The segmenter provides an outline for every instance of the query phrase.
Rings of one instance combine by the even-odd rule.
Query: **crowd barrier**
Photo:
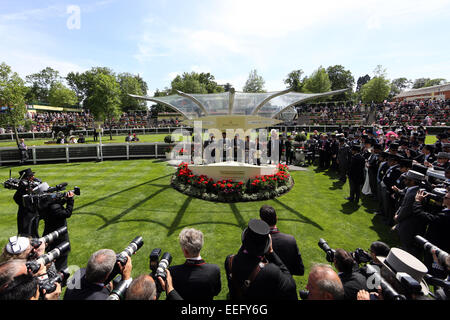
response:
[[[126,160],[134,158],[165,158],[166,154],[174,144],[160,143],[130,143],[90,144],[70,144],[46,146],[34,146],[28,147],[28,153],[29,157],[28,164],[42,162],[70,162],[84,160],[91,160],[102,161],[106,159],[122,159]],[[0,148],[0,165],[18,164],[21,158],[21,154],[17,147]]]

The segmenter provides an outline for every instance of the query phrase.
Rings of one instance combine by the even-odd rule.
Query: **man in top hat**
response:
[[[369,180],[370,188],[376,198],[378,190],[377,185],[377,173],[380,165],[379,156],[380,155],[382,151],[382,147],[380,144],[374,143],[372,151],[367,161],[368,169]],[[375,141],[373,139],[372,142],[374,142]]]
[[[383,195],[382,196],[383,205],[386,222],[387,225],[393,226],[394,224],[393,218],[395,207],[395,202],[393,196],[394,191],[392,187],[396,184],[397,179],[401,176],[402,172],[401,172],[399,163],[402,157],[394,154],[390,154],[388,159],[388,163],[389,167],[381,183]]]
[[[444,152],[439,152],[436,157],[437,159],[436,161],[432,163],[433,167],[443,168],[445,170],[449,167],[450,163],[449,161],[450,157],[450,153]]]
[[[277,223],[277,216],[276,212],[274,208],[268,205],[263,205],[260,209],[260,218],[268,224],[270,228],[270,233],[272,240],[272,246],[275,252],[283,262],[286,266],[292,275],[297,275],[302,276],[304,273],[304,267],[302,259],[301,254],[297,245],[296,239],[291,235],[280,232],[276,225]]]
[[[230,298],[233,300],[297,300],[296,284],[289,271],[278,256],[273,249],[270,233],[270,229],[267,223],[258,219],[253,219],[249,221],[248,226],[242,233],[242,245],[237,254],[227,256],[225,263],[225,267],[228,283]]]
[[[419,257],[421,249],[416,246],[414,242],[414,235],[423,235],[426,227],[417,216],[413,214],[413,206],[417,192],[418,192],[420,183],[424,180],[425,176],[417,171],[409,170],[405,175],[406,192],[401,204],[394,217],[394,221],[398,224],[393,228],[397,229],[402,247],[407,251],[417,257]]]
[[[347,182],[346,181],[346,177],[350,163],[351,157],[351,153],[350,146],[346,143],[346,139],[345,138],[341,136],[338,141],[339,141],[337,157],[337,162],[339,169],[339,180],[343,183]]]
[[[361,151],[361,146],[357,145],[353,145],[351,148],[352,156],[349,168],[348,174],[350,190],[350,196],[346,200],[357,203],[359,202],[362,186],[364,182],[365,176],[365,160],[360,153]]]
[[[432,145],[425,145],[422,149],[422,154],[421,154],[413,160],[415,160],[418,162],[426,165],[431,164],[436,160],[434,154],[434,146]]]
[[[377,257],[381,264],[381,272],[390,285],[400,294],[404,295],[407,300],[417,300],[426,299],[430,292],[429,288],[424,279],[424,275],[428,273],[428,268],[418,259],[404,250],[397,248],[391,248],[387,257]],[[408,292],[401,283],[401,278],[405,277],[410,276],[414,282],[415,281],[416,286],[414,286],[415,292]]]
[[[337,158],[339,147],[339,143],[337,139],[337,135],[334,133],[331,134],[330,148],[331,166],[332,169],[336,170],[338,169]]]
[[[14,200],[18,206],[17,221],[18,235],[24,236],[39,237],[38,232],[38,224],[39,220],[37,212],[34,212],[31,208],[24,206],[23,196],[27,194],[31,191],[31,186],[35,180],[39,181],[40,180],[35,178],[34,173],[31,169],[32,168],[28,168],[19,172],[20,177],[20,181],[19,186],[13,197]]]

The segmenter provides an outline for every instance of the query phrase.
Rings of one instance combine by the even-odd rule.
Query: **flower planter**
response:
[[[233,202],[256,201],[272,199],[281,195],[289,191],[293,187],[294,182],[288,171],[287,166],[279,164],[277,174],[260,176],[250,179],[246,182],[239,181],[234,181],[231,179],[224,179],[216,181],[204,175],[195,175],[188,167],[188,163],[181,163],[171,180],[172,186],[177,190],[187,195],[208,201],[225,202],[231,203]]]

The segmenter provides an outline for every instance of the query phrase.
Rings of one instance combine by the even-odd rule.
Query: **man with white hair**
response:
[[[184,228],[179,235],[179,239],[181,248],[186,260],[184,264],[170,267],[169,270],[172,276],[173,286],[175,289],[184,300],[191,300],[202,301],[213,300],[214,296],[218,295],[221,290],[220,269],[218,265],[205,263],[200,254],[204,241],[202,232],[192,228]]]

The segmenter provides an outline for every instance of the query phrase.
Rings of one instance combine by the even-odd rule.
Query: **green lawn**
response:
[[[140,142],[164,142],[164,137],[169,134],[165,133],[163,134],[154,134],[138,135]],[[49,138],[47,139],[25,139],[25,143],[29,146],[37,146],[48,145],[44,142],[52,140]],[[125,142],[126,135],[121,136],[113,136],[113,139],[111,141],[109,136],[104,136],[102,139],[102,143],[121,143]],[[16,147],[15,141],[9,140],[0,140],[0,147]],[[436,136],[426,136],[426,144],[433,144],[436,140]],[[86,143],[98,143],[93,140],[93,137],[89,137],[86,139]],[[205,134],[205,138],[207,138],[207,134]]]
[[[250,219],[257,218],[260,206],[264,204],[272,205],[277,211],[279,218],[278,226],[281,231],[292,234],[296,237],[306,268],[305,276],[295,278],[298,288],[304,288],[311,264],[315,262],[326,263],[325,254],[317,245],[319,238],[325,238],[332,248],[343,248],[350,251],[360,247],[366,250],[372,241],[381,240],[393,245],[397,243],[397,237],[389,231],[387,226],[381,224],[378,217],[368,213],[366,209],[374,209],[376,204],[373,200],[365,199],[360,206],[349,205],[344,197],[348,196],[348,184],[338,185],[333,174],[327,171],[316,171],[315,167],[310,167],[308,171],[291,172],[296,184],[290,192],[275,200],[247,203],[226,204],[208,202],[183,195],[170,187],[170,178],[175,170],[162,161],[154,160],[91,162],[37,165],[32,167],[37,176],[52,185],[67,181],[70,189],[79,185],[82,194],[76,198],[74,212],[68,223],[72,249],[69,259],[69,265],[85,266],[91,254],[102,248],[110,248],[119,253],[134,237],[141,235],[144,239],[144,246],[133,258],[133,277],[149,272],[148,257],[153,248],[158,247],[173,254],[173,264],[183,264],[184,260],[177,237],[183,227],[193,227],[202,230],[205,236],[205,244],[201,254],[207,262],[218,264],[222,271],[222,290],[217,299],[225,299],[228,290],[224,269],[224,259],[228,254],[236,253],[240,246],[240,235]],[[8,238],[16,233],[16,216],[17,208],[12,198],[15,191],[3,189],[0,195],[0,246],[4,246]],[[2,181],[8,179],[10,167],[1,167],[0,174]],[[24,167],[12,167],[14,177],[20,169]]]

